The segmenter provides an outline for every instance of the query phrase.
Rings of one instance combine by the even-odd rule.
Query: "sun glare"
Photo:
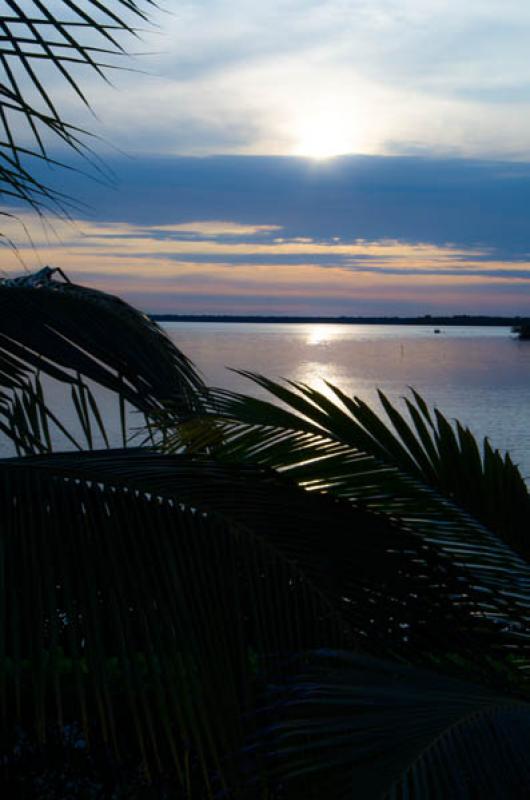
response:
[[[343,332],[343,328],[341,326],[329,324],[316,323],[306,325],[306,344],[313,345],[327,344],[332,341],[340,337]]]
[[[351,133],[339,115],[323,112],[321,116],[301,125],[294,136],[295,144],[293,151],[295,155],[303,156],[317,160],[323,160],[350,153],[355,149],[355,144],[352,140]]]

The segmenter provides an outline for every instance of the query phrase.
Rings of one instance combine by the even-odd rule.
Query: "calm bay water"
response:
[[[437,405],[448,417],[457,417],[481,437],[488,435],[494,446],[510,452],[526,477],[530,477],[530,342],[518,342],[508,328],[446,327],[437,336],[431,327],[321,324],[201,323],[164,323],[163,327],[175,343],[192,359],[207,383],[265,397],[266,393],[251,382],[228,369],[247,369],[275,379],[284,377],[326,390],[323,380],[330,381],[346,392],[360,396],[376,410],[381,411],[376,392],[378,387],[398,402],[412,385],[433,405]],[[63,386],[47,380],[50,403],[70,430],[75,430],[76,420],[68,393]],[[121,442],[117,401],[110,393],[98,390],[97,394],[112,444],[119,446]],[[0,437],[0,456],[13,455],[12,445]],[[55,431],[54,437],[57,448],[69,448],[68,442]],[[143,425],[143,417],[132,416],[133,427]],[[101,437],[95,436],[95,446],[104,446]]]
[[[252,323],[165,323],[164,327],[175,343],[194,361],[208,384],[266,396],[247,379],[228,371],[227,367],[250,370],[274,378],[286,377],[324,389],[323,378],[350,393],[359,395],[375,409],[380,408],[375,389],[380,388],[392,399],[399,400],[413,385],[431,404],[436,405],[449,417],[457,417],[481,437],[488,435],[494,447],[509,451],[526,476],[530,476],[530,342],[518,342],[506,327],[446,327],[437,336],[432,328],[424,326]]]

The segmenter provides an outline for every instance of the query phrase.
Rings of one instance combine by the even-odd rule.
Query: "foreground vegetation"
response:
[[[529,776],[530,710],[528,703],[529,594],[528,491],[514,463],[411,393],[404,416],[380,393],[381,415],[334,386],[325,395],[305,385],[274,382],[248,374],[271,395],[271,402],[205,387],[187,359],[151,321],[113,297],[54,279],[34,285],[0,285],[0,425],[23,455],[0,461],[2,581],[0,643],[0,694],[5,780],[34,797],[64,797],[64,780],[76,796],[343,798],[526,797]],[[90,383],[114,390],[123,413],[123,437],[143,446],[90,449],[95,433],[108,438]],[[78,431],[67,430],[45,396],[49,376],[69,385]],[[142,413],[143,437],[126,429],[125,403]],[[76,450],[53,453],[57,425]]]
[[[404,416],[381,394],[382,416],[333,385],[325,395],[307,386],[247,375],[271,394],[271,402],[205,387],[193,366],[153,322],[118,299],[59,279],[46,272],[0,283],[0,432],[12,442],[18,457],[0,459],[0,778],[6,796],[45,798],[302,798],[528,798],[530,728],[528,668],[530,636],[529,495],[516,465],[411,393]],[[151,3],[64,0],[52,10],[35,0],[27,12],[12,2],[2,19],[4,81],[0,91],[4,137],[0,145],[0,189],[4,197],[67,215],[71,201],[40,183],[31,172],[36,159],[51,162],[46,136],[90,160],[83,132],[62,120],[39,72],[41,64],[54,66],[85,102],[71,64],[106,75],[105,61],[122,54],[121,35],[132,35]],[[112,449],[108,422],[98,407],[94,386],[116,394],[122,446]],[[48,400],[50,380],[66,386],[77,424],[69,428],[67,411]],[[33,145],[17,145],[14,117],[25,120]],[[8,63],[17,59],[30,89],[24,91]],[[53,453],[58,434],[70,451]]]

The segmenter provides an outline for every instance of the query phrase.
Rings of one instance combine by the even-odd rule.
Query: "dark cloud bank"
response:
[[[120,221],[152,225],[211,219],[236,221],[241,223],[282,225],[286,236],[308,236],[326,240],[336,236],[349,240],[360,238],[372,240],[388,238],[409,242],[477,246],[493,249],[492,257],[513,260],[525,258],[530,251],[530,164],[402,157],[344,157],[325,162],[312,162],[302,158],[244,156],[195,158],[138,156],[133,158],[114,158],[106,162],[117,176],[118,188],[109,189],[73,173],[44,173],[43,178],[55,178],[57,187],[88,204],[86,216],[102,221]]]

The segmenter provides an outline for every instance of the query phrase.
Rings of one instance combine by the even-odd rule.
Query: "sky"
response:
[[[70,225],[55,220],[44,228],[23,211],[3,229],[19,243],[21,257],[29,270],[45,263],[61,267],[75,280],[113,292],[150,312],[343,315],[462,313],[530,314],[530,55],[530,5],[523,1],[457,0],[271,0],[266,5],[244,0],[204,0],[192,3],[165,0],[166,13],[155,12],[156,29],[142,33],[143,41],[129,45],[137,54],[128,64],[141,72],[113,73],[113,87],[86,73],[79,76],[98,118],[87,113],[57,75],[46,77],[66,118],[99,134],[94,143],[114,175],[112,187],[73,173],[42,174],[79,200]],[[6,272],[20,270],[20,263],[6,250],[1,265]],[[30,228],[34,249],[20,237],[20,221]]]

